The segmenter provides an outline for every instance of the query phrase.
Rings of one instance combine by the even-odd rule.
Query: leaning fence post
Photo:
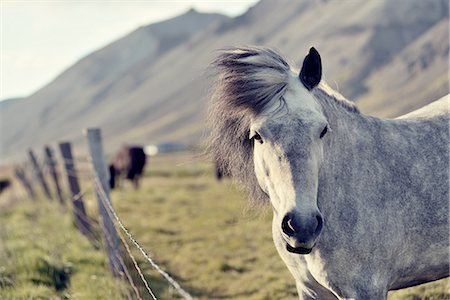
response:
[[[30,148],[28,152],[33,168],[35,177],[40,183],[44,192],[44,193],[48,199],[48,200],[52,200],[52,197],[48,186],[42,171],[38,163],[35,155],[31,149]]]
[[[32,185],[31,184],[27,177],[23,168],[16,166],[14,169],[15,175],[19,180],[22,184],[30,197],[32,200],[36,200],[36,195]]]
[[[57,163],[53,155],[53,150],[49,147],[51,146],[46,146],[45,148],[46,162],[50,170],[50,173],[55,185],[56,193],[59,201],[61,205],[65,205],[65,204],[60,185],[57,171],[56,166],[57,168]]]
[[[100,129],[96,128],[83,130],[88,143],[94,183],[99,211],[101,218],[101,222],[105,240],[110,264],[112,271],[115,276],[119,276],[125,272],[120,262],[119,239],[113,222],[108,213],[107,208],[103,201],[107,201],[111,206],[112,204],[110,198],[109,191],[107,167],[105,163]]]
[[[90,238],[92,237],[91,226],[88,218],[86,212],[84,204],[83,199],[78,180],[73,158],[71,148],[71,144],[67,142],[62,142],[64,143],[59,143],[60,152],[63,159],[67,178],[68,183],[72,198],[73,209],[76,222],[77,226],[82,234]]]

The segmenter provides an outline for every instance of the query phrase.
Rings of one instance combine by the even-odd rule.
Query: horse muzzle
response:
[[[292,212],[286,214],[282,221],[281,227],[282,231],[282,236],[286,243],[286,250],[289,252],[299,254],[309,254],[315,245],[316,241],[322,230],[323,226],[323,218],[319,212],[313,214],[313,217],[305,218],[301,219],[299,215]]]
[[[287,241],[286,246],[286,250],[289,252],[297,254],[304,254],[302,255],[310,254],[314,246],[314,245],[310,247],[306,246],[304,246],[292,247]]]

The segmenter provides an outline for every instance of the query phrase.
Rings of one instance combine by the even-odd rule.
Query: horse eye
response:
[[[321,133],[320,134],[320,139],[322,139],[328,131],[328,126],[325,126]]]
[[[258,132],[254,132],[256,133],[254,134],[253,139],[257,141],[261,144],[263,144],[263,141],[259,133]]]

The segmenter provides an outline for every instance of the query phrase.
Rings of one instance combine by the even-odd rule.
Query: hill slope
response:
[[[78,137],[81,129],[89,125],[102,125],[95,120],[103,114],[104,108],[121,99],[115,97],[110,93],[122,79],[129,69],[136,65],[141,65],[145,59],[146,68],[150,66],[168,51],[189,39],[200,31],[213,24],[229,18],[219,14],[204,14],[191,10],[182,15],[162,22],[139,28],[126,36],[85,57],[66,70],[50,83],[26,99],[13,103],[8,100],[8,106],[0,106],[1,126],[0,140],[2,148],[1,155],[5,156],[18,149],[50,142],[60,139],[70,139]],[[133,77],[133,84],[137,84],[148,79]],[[107,116],[107,119],[114,118],[114,116]]]
[[[191,12],[167,23],[173,25],[173,31],[167,30],[164,23],[147,26],[152,28],[150,37],[140,38],[145,29],[139,29],[128,36],[80,61],[47,86],[18,105],[1,110],[4,121],[9,127],[2,126],[1,136],[4,155],[10,156],[15,150],[50,142],[63,138],[79,139],[81,128],[101,124],[106,138],[107,148],[111,151],[122,142],[149,143],[171,140],[197,142],[203,130],[207,93],[210,82],[205,70],[218,49],[231,45],[254,44],[277,48],[298,66],[307,50],[312,44],[319,50],[323,59],[325,79],[352,100],[361,99],[362,111],[384,116],[393,116],[423,105],[447,93],[444,83],[448,78],[447,70],[448,50],[448,0],[404,1],[400,0],[366,1],[273,1],[263,0],[240,17],[229,19],[215,15],[200,22],[202,14]],[[189,21],[196,24],[190,32],[186,18],[190,14],[197,15]],[[177,28],[186,28],[189,33],[180,39]],[[429,62],[419,67],[421,61]]]

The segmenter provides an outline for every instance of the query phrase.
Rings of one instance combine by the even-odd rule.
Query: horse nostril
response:
[[[282,231],[287,235],[290,237],[294,236],[296,231],[295,230],[294,226],[293,228],[292,220],[289,214],[288,214],[283,218],[282,225]]]
[[[316,217],[317,221],[317,226],[315,232],[316,234],[320,233],[323,227],[323,219],[321,215],[319,213]]]

